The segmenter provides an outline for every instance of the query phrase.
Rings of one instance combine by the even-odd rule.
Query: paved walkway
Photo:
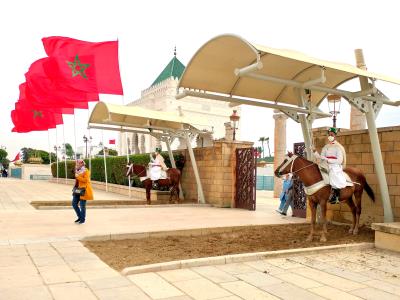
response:
[[[0,300],[25,299],[153,299],[181,300],[188,299],[223,299],[227,300],[242,299],[400,299],[400,255],[376,250],[331,253],[312,256],[299,256],[239,263],[124,276],[109,267],[77,240],[86,236],[197,228],[259,224],[278,224],[305,221],[301,219],[281,216],[274,212],[279,200],[270,198],[268,193],[258,193],[257,211],[222,209],[210,207],[159,207],[116,209],[88,209],[88,219],[85,225],[75,225],[73,209],[45,211],[31,209],[29,204],[31,200],[69,196],[70,190],[66,186],[47,183],[6,180],[0,181],[0,264]]]
[[[35,299],[102,299],[106,300],[129,299],[139,300],[146,299],[182,300],[191,299],[218,299],[222,300],[249,299],[303,299],[307,300],[320,299],[400,299],[400,255],[374,250],[344,252],[307,256],[296,256],[284,258],[262,260],[240,263],[137,274],[125,277],[109,267],[76,241],[7,246],[0,246],[0,299],[10,300]]]
[[[209,227],[216,227],[250,225],[294,223],[304,222],[304,219],[281,216],[275,212],[278,200],[261,196],[257,211],[238,210],[209,207],[155,206],[120,209],[87,209],[87,223],[82,226],[78,226],[72,222],[77,218],[72,208],[59,210],[35,210],[29,205],[30,199],[39,199],[40,197],[48,199],[60,199],[70,194],[70,187],[47,182],[8,180],[2,179],[0,183],[0,189],[3,193],[0,197],[2,203],[13,203],[14,205],[0,211],[0,245],[23,244],[38,242],[47,242],[67,240],[77,240],[88,236],[160,231]],[[100,197],[112,199],[124,196],[95,190],[96,199]]]

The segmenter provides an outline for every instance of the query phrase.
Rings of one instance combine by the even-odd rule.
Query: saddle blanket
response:
[[[308,196],[312,195],[325,186],[330,184],[329,178],[329,174],[327,173],[326,169],[320,166],[320,170],[323,178],[323,180],[316,183],[308,187],[304,187],[305,192]],[[345,172],[343,172],[346,180],[346,186],[353,186],[354,184],[347,173]]]
[[[140,177],[140,181],[143,181],[149,178],[151,178],[149,169],[147,169],[147,175],[144,177]],[[161,170],[161,175],[159,179],[166,179],[168,178],[166,172],[167,171]]]

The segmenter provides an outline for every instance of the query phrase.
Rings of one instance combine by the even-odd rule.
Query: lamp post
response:
[[[237,122],[239,121],[240,117],[237,113],[237,110],[233,110],[233,114],[230,117],[230,121],[232,122],[233,132],[233,141],[235,141],[236,131],[236,129],[239,129],[235,126],[237,126]]]
[[[333,117],[333,127],[336,128],[336,124],[337,116],[340,112],[341,96],[332,94],[327,96],[328,105],[329,111],[332,115]]]

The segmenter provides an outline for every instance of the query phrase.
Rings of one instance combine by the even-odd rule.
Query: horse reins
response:
[[[134,172],[133,169],[133,164],[129,165],[129,170],[128,168],[127,177],[128,175],[131,171],[132,169],[132,173],[135,174]],[[136,174],[138,177],[142,177],[139,175],[142,175],[143,172],[146,172],[146,169],[145,169],[140,172],[138,173],[140,174]]]
[[[299,169],[295,171],[293,171],[293,168],[294,162],[298,157],[299,156],[295,155],[294,160],[293,158],[290,162],[291,164],[290,169],[290,173],[295,174],[302,170],[311,166],[315,164],[313,163],[312,163]],[[285,168],[287,167],[285,166],[284,166]]]

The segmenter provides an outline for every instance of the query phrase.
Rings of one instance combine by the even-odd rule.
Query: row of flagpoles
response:
[[[88,102],[99,100],[99,94],[108,94],[123,95],[123,91],[119,68],[118,49],[118,41],[94,42],[83,41],[65,37],[54,36],[41,39],[47,56],[32,63],[25,75],[25,82],[19,85],[19,98],[15,105],[15,109],[11,111],[11,118],[14,125],[13,132],[49,131],[52,127],[56,129],[56,145],[58,142],[57,125],[63,125],[64,154],[66,153],[65,144],[65,128],[63,114],[74,114],[74,145],[76,154],[76,136],[75,109],[89,109]],[[103,151],[106,185],[107,191],[107,176],[103,133],[102,135]],[[58,148],[56,148],[57,172],[58,181]],[[65,170],[67,170],[66,158],[64,158]],[[89,155],[89,170],[91,167],[91,160]],[[67,182],[67,171],[65,171],[66,180]],[[49,137],[49,149],[50,147],[50,135]]]

